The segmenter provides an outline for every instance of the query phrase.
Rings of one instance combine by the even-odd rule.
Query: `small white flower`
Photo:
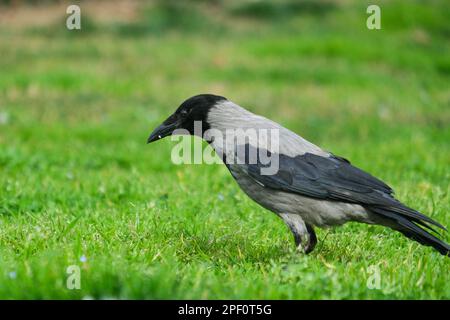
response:
[[[87,261],[87,257],[84,255],[83,254],[80,258],[80,262],[84,262],[83,263]]]
[[[98,192],[102,194],[105,194],[106,193],[106,189],[104,185],[100,185],[98,189]]]
[[[10,271],[8,275],[10,279],[16,279],[17,275],[18,274],[14,271]]]
[[[0,124],[7,124],[9,121],[9,114],[6,112],[0,112]]]
[[[224,200],[224,196],[220,193],[218,194],[218,198],[221,202],[222,201]]]

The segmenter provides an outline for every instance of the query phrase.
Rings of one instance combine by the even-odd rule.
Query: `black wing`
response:
[[[388,185],[369,174],[355,167],[348,160],[332,155],[328,157],[308,153],[293,157],[282,154],[278,154],[279,170],[273,175],[261,175],[261,169],[268,166],[261,163],[258,156],[256,163],[244,164],[244,169],[250,177],[267,188],[289,192],[319,199],[359,204],[374,213],[384,217],[393,222],[391,227],[424,244],[436,246],[434,242],[441,241],[418,226],[420,225],[434,231],[428,224],[431,224],[445,230],[442,225],[419,212],[406,206],[394,198],[394,192]],[[256,150],[247,144],[245,153],[254,152],[258,154],[266,152],[273,160],[274,155],[265,150]],[[442,241],[440,251],[448,253],[449,247]]]

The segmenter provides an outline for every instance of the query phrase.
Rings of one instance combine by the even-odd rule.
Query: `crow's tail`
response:
[[[443,255],[450,256],[450,245],[441,240],[427,230],[428,229],[437,233],[432,227],[427,224],[427,222],[437,226],[445,230],[441,225],[427,217],[427,220],[422,219],[423,215],[414,210],[407,207],[399,203],[399,207],[386,207],[372,206],[367,209],[385,218],[385,225],[404,234],[405,236],[414,240],[423,245],[431,246]]]

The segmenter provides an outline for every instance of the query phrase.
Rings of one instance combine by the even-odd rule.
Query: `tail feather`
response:
[[[377,207],[370,207],[370,211],[371,211],[387,219],[386,226],[398,231],[405,235],[405,236],[418,242],[423,245],[431,246],[443,255],[450,256],[450,245],[441,240],[426,230],[421,227],[422,226],[434,231],[431,227],[427,225],[424,221],[411,216],[399,213],[395,208]],[[438,225],[437,223],[433,223],[434,225]],[[429,222],[430,218],[426,221]]]
[[[435,221],[429,217],[413,209],[406,206],[397,200],[396,199],[397,202],[395,206],[393,206],[389,207],[390,210],[398,213],[402,215],[407,216],[409,220],[410,219],[434,231],[427,223],[429,223],[443,230],[447,231],[447,229],[442,225],[436,221]]]

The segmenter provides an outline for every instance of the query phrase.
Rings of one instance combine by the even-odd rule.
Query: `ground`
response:
[[[309,256],[296,251],[291,233],[279,218],[255,204],[241,191],[223,165],[175,165],[169,160],[174,143],[168,139],[146,146],[147,135],[185,99],[197,93],[218,93],[254,112],[269,117],[389,183],[402,201],[450,227],[450,90],[448,1],[374,1],[381,6],[382,30],[366,29],[367,2],[341,1],[260,2],[224,1],[142,5],[133,0],[120,17],[110,1],[94,5],[82,1],[82,31],[68,31],[65,27],[65,6],[48,4],[44,7],[0,7],[0,220],[0,298],[106,299],[110,298],[329,299],[450,299],[449,258],[382,227],[353,224],[318,232],[318,246]],[[80,290],[67,288],[69,266],[80,267]],[[443,239],[449,242],[450,236],[444,232]]]

